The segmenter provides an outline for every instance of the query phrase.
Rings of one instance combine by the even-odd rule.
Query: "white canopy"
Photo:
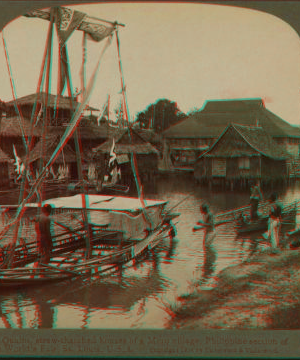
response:
[[[85,197],[86,209],[91,210],[111,210],[132,211],[137,211],[142,209],[142,205],[139,198],[135,198],[115,196],[91,195],[78,194],[73,196],[56,198],[43,201],[42,205],[49,204],[55,209],[59,208],[72,209],[83,209],[83,197]],[[153,200],[144,200],[146,208],[155,206],[164,205],[168,202],[165,201]],[[38,203],[29,203],[25,206],[30,207],[38,207]]]

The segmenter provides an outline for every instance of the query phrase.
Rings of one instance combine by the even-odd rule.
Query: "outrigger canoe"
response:
[[[53,210],[51,217],[52,220],[53,246],[52,256],[55,256],[72,252],[84,248],[86,244],[87,228],[83,223],[81,219],[82,203],[82,196],[84,196],[86,203],[87,225],[89,230],[90,242],[91,247],[97,246],[103,248],[114,248],[123,245],[138,242],[144,240],[150,229],[155,229],[168,226],[170,231],[170,235],[174,237],[176,233],[172,220],[179,215],[164,211],[167,202],[155,200],[145,200],[146,204],[145,209],[143,209],[139,199],[98,195],[83,195],[79,195],[57,198],[46,200],[42,204],[51,204]],[[36,203],[27,203],[25,212],[22,223],[19,243],[14,250],[12,266],[24,266],[27,264],[38,260],[38,252],[36,226],[35,216],[40,205]],[[10,253],[11,247],[7,245],[0,248],[0,267]],[[2,218],[2,225],[6,225],[10,218]],[[144,211],[148,218],[145,218]],[[10,234],[6,237],[9,239]]]
[[[147,235],[145,239],[135,244],[128,245],[121,249],[115,250],[103,256],[103,250],[96,247],[93,250],[93,254],[90,259],[85,260],[82,251],[72,252],[72,256],[56,257],[52,258],[49,264],[45,265],[41,264],[36,267],[34,261],[23,267],[16,267],[12,269],[0,269],[0,287],[18,287],[23,286],[38,285],[51,282],[60,282],[69,279],[97,275],[106,274],[118,268],[120,265],[128,263],[133,260],[136,261],[148,251],[154,249],[160,242],[163,238],[168,237],[171,227],[169,224],[165,224]]]

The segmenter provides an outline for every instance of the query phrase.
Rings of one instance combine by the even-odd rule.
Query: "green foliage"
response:
[[[180,111],[181,110],[177,107],[177,103],[166,99],[158,99],[154,104],[150,104],[145,110],[137,114],[136,122],[139,123],[140,128],[152,128],[158,133],[163,131],[169,127],[175,124],[179,121],[186,117],[186,115]]]

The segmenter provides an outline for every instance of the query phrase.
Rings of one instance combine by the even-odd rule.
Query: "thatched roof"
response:
[[[47,161],[49,160],[56,148],[60,140],[60,137],[56,135],[51,134],[47,136],[44,146],[43,151],[42,150],[42,141],[40,140],[37,144],[32,150],[29,155],[29,163],[33,162],[41,158],[42,157]],[[76,155],[67,143],[64,148],[60,153],[56,159],[55,162],[62,163],[66,162],[64,163],[76,162]]]
[[[230,124],[218,138],[208,151],[201,155],[200,157],[217,157],[215,156],[227,157],[261,155],[278,160],[283,160],[289,158],[290,156],[283,147],[275,143],[271,136],[261,127],[254,126],[252,127],[235,124]],[[238,134],[237,139],[241,138],[250,146],[241,146],[233,141],[233,131]],[[222,146],[220,141],[227,136],[231,139]]]
[[[163,132],[163,136],[167,138],[215,138],[219,136],[230,123],[233,123],[248,126],[254,126],[258,124],[270,135],[274,137],[287,137],[300,138],[300,128],[293,126],[265,108],[262,99],[237,99],[232,100],[207,101],[201,111],[195,113],[184,120],[169,128]]]
[[[83,126],[80,125],[78,128],[79,128],[80,138],[83,139],[89,139],[93,140],[100,139],[106,139],[118,136],[120,133],[121,129],[110,127],[110,126],[106,124],[102,124],[99,126],[95,125],[91,123],[92,124],[86,124]],[[66,126],[50,126],[47,131],[51,134],[56,134],[61,136],[66,130]]]
[[[158,150],[148,142],[143,139],[135,130],[131,129],[131,137],[129,134],[129,128],[127,129],[122,129],[122,132],[116,138],[112,138],[111,138],[99,146],[92,150],[94,154],[101,153],[110,153],[114,139],[115,143],[115,154],[127,154],[131,153],[142,154],[159,154]]]
[[[47,98],[47,94],[43,92],[39,94],[33,94],[22,97],[16,99],[16,103],[21,106],[24,105],[34,105],[35,102],[45,105],[46,103]],[[58,99],[58,96],[56,95],[49,94],[48,103],[48,107],[53,107],[51,108],[57,107],[60,109],[72,109],[71,102],[71,97],[61,96]],[[14,107],[15,105],[15,101],[13,100],[6,103],[7,108],[8,107]],[[88,110],[97,111],[100,110],[89,106],[85,109]],[[75,100],[74,103],[75,108],[77,107],[79,103]]]
[[[157,143],[161,141],[161,136],[154,131],[155,130],[149,129],[144,129],[136,128],[134,129],[145,141],[149,141],[151,143]]]
[[[22,136],[22,134],[19,117],[17,116],[13,116],[15,117],[11,117],[3,119],[2,119],[0,131],[0,135],[3,136],[13,136],[15,137]],[[33,127],[33,130],[29,119],[25,118],[23,118],[22,122],[22,126],[24,130],[26,136],[28,136],[33,135],[38,137],[41,136],[41,128],[39,127]]]

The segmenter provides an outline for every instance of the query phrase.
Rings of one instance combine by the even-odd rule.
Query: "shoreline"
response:
[[[167,329],[199,330],[204,329],[230,329],[234,330],[267,329],[300,329],[300,250],[285,249],[276,252],[269,250],[254,255],[240,264],[227,267],[215,276],[217,286],[210,290],[203,290],[196,284],[193,292],[178,298],[178,304],[169,306],[168,312],[171,318],[167,325]]]

